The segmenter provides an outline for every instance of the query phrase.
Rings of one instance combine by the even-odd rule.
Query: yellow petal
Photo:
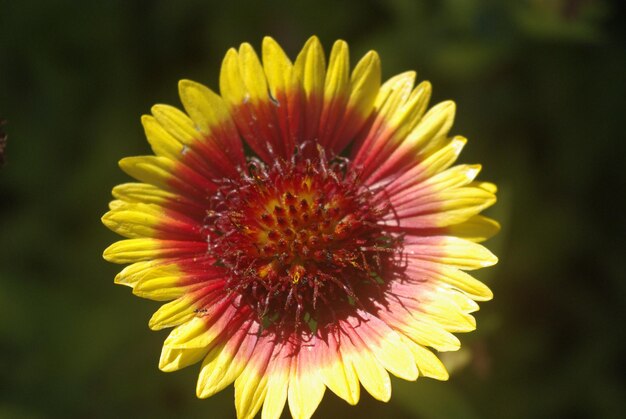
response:
[[[161,240],[150,238],[143,238],[141,239],[132,239],[119,241],[106,248],[103,255],[105,260],[115,263],[132,263],[145,260],[155,259],[160,257],[163,251],[163,241]]]
[[[414,130],[407,136],[406,140],[402,143],[402,147],[409,147],[416,150],[427,146],[429,142],[436,143],[445,139],[453,123],[455,112],[455,104],[451,101],[446,101],[436,105],[428,111]]]
[[[288,402],[290,411],[293,418],[302,419],[307,419],[311,417],[321,401],[323,397],[326,387],[323,382],[318,370],[315,365],[311,365],[312,354],[308,353],[314,349],[312,347],[304,345],[301,349],[297,359],[291,370],[291,374],[288,391]]]
[[[486,248],[479,244],[466,240],[450,236],[446,238],[441,244],[441,248],[446,255],[437,261],[446,265],[455,267],[466,270],[471,270],[491,266],[497,263],[498,258]]]
[[[184,146],[165,130],[153,116],[145,115],[140,119],[144,128],[145,134],[155,154],[173,159],[178,159],[182,154]]]
[[[348,362],[344,362],[342,355],[335,338],[332,334],[329,334],[326,340],[319,340],[317,345],[321,345],[319,356],[322,358],[319,363],[320,367],[319,372],[326,386],[337,395],[353,406],[358,403],[360,396],[360,387],[357,375],[352,365]]]
[[[206,135],[211,133],[217,128],[230,130],[234,132],[235,128],[226,104],[222,98],[204,85],[188,80],[181,80],[179,83],[179,94],[185,110],[190,117],[196,128]]]
[[[399,119],[406,124],[409,130],[411,130],[417,125],[424,115],[428,107],[432,93],[432,87],[431,83],[427,81],[423,81],[412,91],[408,99],[400,111],[393,118],[396,124],[400,123]]]
[[[247,91],[240,68],[239,60],[239,56],[236,50],[232,48],[228,50],[222,63],[222,67],[220,73],[220,91],[223,98],[230,104],[246,103],[251,99]]]
[[[161,188],[170,189],[169,181],[173,178],[172,172],[175,170],[176,163],[172,160],[164,157],[150,156],[140,156],[136,157],[128,157],[120,160],[119,165],[122,170],[131,176],[143,182],[148,183]]]
[[[348,52],[348,44],[341,40],[335,42],[330,53],[330,59],[328,63],[328,70],[324,84],[324,99],[325,103],[331,103],[338,99],[347,99],[350,87],[350,62]]]
[[[492,194],[496,194],[497,190],[497,186],[495,184],[488,182],[478,181],[476,182],[472,182],[471,186],[481,189],[487,192]]]
[[[467,141],[464,137],[457,136],[448,142],[448,144],[429,156],[422,162],[413,167],[393,181],[386,189],[391,193],[409,188],[411,186],[419,183],[450,167],[456,161]]]
[[[486,301],[492,299],[493,295],[490,289],[484,284],[458,268],[434,262],[427,263],[420,261],[416,270],[414,266],[409,266],[407,273],[414,278],[426,277],[430,280],[438,281],[445,285],[461,291],[474,300],[479,301]]]
[[[442,203],[440,208],[441,216],[436,224],[442,226],[446,226],[454,223],[463,222],[475,215],[479,212],[495,204],[497,198],[492,193],[479,188],[467,186],[469,187],[458,188],[453,190],[447,190],[439,192],[437,197]]]
[[[459,165],[441,172],[431,177],[420,183],[413,181],[414,185],[399,192],[393,194],[393,203],[396,208],[406,205],[413,206],[415,202],[425,202],[441,199],[437,196],[431,196],[446,191],[452,195],[451,191],[460,188],[472,182],[481,170],[481,165]],[[469,190],[475,190],[477,196],[485,196],[490,198],[494,196],[478,188],[470,188]],[[466,190],[461,190],[458,195],[470,192]],[[441,210],[441,206],[436,210]]]
[[[160,273],[153,273],[147,278],[143,279],[137,283],[132,293],[140,297],[160,301],[167,301],[181,297],[190,291],[191,286],[181,286],[180,283],[182,274],[177,274],[165,275],[159,272]],[[151,277],[156,274],[160,276]]]
[[[354,368],[362,385],[375,399],[386,402],[391,398],[391,385],[388,373],[369,351],[369,349],[347,348],[346,345],[341,345],[341,351],[344,362],[349,362]]]
[[[271,348],[263,348],[261,354],[257,354],[257,358],[252,360],[243,371],[235,381],[235,405],[238,419],[252,419],[259,410],[265,398],[267,390],[268,376],[265,372],[270,356],[272,352]]]
[[[188,295],[185,295],[175,300],[163,305],[154,313],[149,322],[150,329],[155,330],[177,326],[188,321],[196,316],[194,302],[196,301]]]
[[[206,243],[193,241],[184,241],[164,240],[149,238],[126,239],[114,243],[106,249],[103,254],[104,259],[110,262],[122,264],[139,262],[154,259],[197,254],[206,250]]]
[[[424,81],[417,86],[406,99],[397,104],[389,110],[386,119],[386,125],[396,129],[391,141],[396,144],[405,137],[417,124],[421,119],[428,105],[432,92],[432,87],[429,82]]]
[[[370,50],[357,64],[352,72],[350,84],[350,97],[348,101],[347,109],[354,109],[362,115],[368,116],[372,109],[381,84],[381,68],[379,56],[376,52]]]
[[[384,336],[380,336],[375,342],[368,342],[372,352],[385,369],[400,378],[410,381],[416,380],[418,376],[418,372],[412,355],[410,351],[401,340],[399,334],[388,328]]]
[[[172,106],[158,104],[160,105],[154,105],[151,110],[156,120],[171,136],[181,143],[187,145],[191,145],[201,137],[198,129],[191,119],[183,112]]]
[[[128,286],[134,288],[139,280],[158,264],[161,262],[159,261],[150,260],[148,261],[139,262],[126,266],[121,272],[117,274],[114,280],[114,283]]]
[[[446,227],[464,222],[496,203],[497,198],[494,194],[478,187],[473,186],[473,181],[470,185],[463,187],[438,191],[431,194],[421,194],[418,201],[407,199],[411,194],[401,198],[395,207],[395,214],[385,216],[387,224],[396,225],[398,217],[401,225],[405,227],[428,228]]]
[[[112,193],[115,198],[129,202],[135,202],[149,204],[162,204],[168,201],[175,201],[181,199],[178,195],[149,184],[141,183],[126,183],[114,186]]]
[[[174,212],[155,204],[133,203],[121,201],[112,201],[111,210],[102,217],[103,224],[120,235],[130,238],[155,237],[204,240],[199,233],[201,228],[196,221],[180,213]]]
[[[479,164],[470,165],[465,164],[461,165],[458,165],[444,171],[443,171],[432,177],[427,182],[423,182],[433,191],[437,191],[445,189],[451,189],[467,185],[474,180],[476,176],[480,173],[482,166]]]
[[[500,225],[497,221],[481,215],[475,215],[462,223],[453,225],[447,227],[447,234],[459,237],[476,242],[481,242],[490,238],[500,231]]]
[[[401,95],[402,101],[396,102],[389,101],[390,106],[385,105],[381,112],[381,116],[384,116],[384,127],[388,130],[394,132],[387,141],[392,145],[400,143],[415,127],[422,118],[427,107],[432,93],[432,88],[430,82],[424,81],[417,86],[406,99]]]
[[[453,301],[458,308],[464,313],[471,313],[475,312],[479,310],[479,305],[472,299],[464,293],[460,292],[456,290],[446,290],[446,297]],[[475,319],[471,321],[475,323]]]
[[[178,349],[163,346],[159,362],[159,369],[164,372],[173,372],[194,364],[200,361],[206,354],[208,348],[200,348]]]
[[[226,342],[217,345],[210,350],[202,364],[196,388],[196,393],[199,398],[206,398],[211,396],[222,390],[233,382],[241,373],[245,367],[249,359],[253,349],[253,345],[248,342],[257,338],[250,334],[249,326],[243,326],[235,335],[230,337]]]
[[[251,45],[247,43],[243,43],[240,47],[239,52],[239,61],[241,76],[242,76],[248,92],[250,96],[250,100],[254,102],[263,101],[267,102],[268,98],[267,94],[268,90],[267,82],[263,68],[256,53]]]
[[[162,222],[164,218],[163,210],[157,206],[142,204],[126,204],[120,201],[119,204],[113,204],[114,209],[106,213],[101,219],[104,225],[118,234],[128,238],[154,237],[158,227]]]
[[[147,298],[159,301],[170,300],[180,297],[185,293],[186,287],[180,286],[179,284],[182,274],[175,263],[165,263],[162,261],[152,261],[138,262],[128,266],[119,273],[115,279],[115,283],[129,286],[133,288],[133,293],[143,298]]]
[[[425,316],[427,316],[443,327],[446,331],[453,332],[468,332],[476,329],[476,322],[474,317],[469,314],[475,306],[475,303],[466,296],[465,299],[472,302],[474,305],[470,307],[466,302],[459,300],[463,307],[459,306],[452,294],[455,293],[461,296],[460,292],[448,291],[441,289],[436,289],[433,296],[428,302],[423,303],[422,308]]]
[[[441,351],[454,351],[460,349],[460,341],[452,334],[447,331],[438,323],[423,316],[419,317],[413,317],[405,312],[403,319],[394,321],[394,327],[417,343],[425,346],[429,346]]]
[[[159,366],[162,371],[169,372],[177,370],[200,361],[206,355],[210,348],[216,337],[216,333],[207,327],[205,319],[194,317],[189,321],[173,329],[169,336],[165,341],[162,349]]]
[[[376,100],[374,115],[374,120],[359,138],[364,138],[361,145],[356,148],[355,161],[374,170],[381,165],[407,136],[413,129],[421,118],[430,98],[431,88],[429,82],[423,82],[412,91],[415,76],[415,72],[408,72],[395,77],[387,81],[381,88]],[[386,170],[394,169],[391,167]]]
[[[298,56],[295,62],[295,70],[301,81],[307,100],[311,100],[311,97],[316,97],[318,101],[322,100],[324,92],[324,87],[326,72],[324,53],[318,38],[314,36],[307,41]]]
[[[275,98],[278,96],[278,92],[289,92],[295,90],[297,83],[297,78],[294,72],[294,67],[290,60],[277,42],[270,37],[265,37],[263,41],[263,65],[271,94]]]
[[[424,376],[444,381],[449,378],[448,372],[443,364],[431,351],[416,343],[406,337],[402,337],[403,341],[411,351],[419,369],[420,373]]]
[[[274,359],[267,374],[269,375],[266,395],[262,410],[262,419],[279,419],[282,413],[287,399],[288,392],[288,388],[290,384],[291,364],[290,360],[278,360]]]
[[[394,114],[398,108],[404,104],[410,95],[414,85],[417,74],[413,71],[408,71],[392,77],[383,83],[377,95],[374,105],[375,109],[377,109],[377,114],[390,116]]]

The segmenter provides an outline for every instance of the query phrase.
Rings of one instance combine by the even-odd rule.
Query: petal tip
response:
[[[305,43],[305,45],[314,43],[321,44],[319,37],[317,35],[313,35],[309,37]]]
[[[273,37],[269,36],[264,36],[262,42],[262,48],[270,47],[274,47],[279,45],[278,43]]]
[[[102,255],[104,260],[108,261],[106,262],[116,263],[116,253],[115,249],[118,242],[114,243],[109,246],[104,250]]]
[[[115,231],[116,226],[120,225],[119,224],[114,218],[114,216],[113,211],[108,211],[108,212],[104,214],[101,218],[101,222],[110,230]]]
[[[179,95],[182,96],[182,93],[188,89],[196,84],[197,83],[193,81],[188,79],[180,79],[178,83],[178,87]]]
[[[487,267],[492,266],[498,263],[499,260],[498,257],[493,254],[494,253],[489,252],[489,256],[480,264],[484,267]]]
[[[484,293],[483,293],[481,302],[482,301],[488,301],[492,300],[494,296],[492,291],[489,287],[485,285]]]
[[[151,330],[156,331],[160,330],[166,327],[163,324],[159,311],[158,311],[153,314],[148,322],[148,326]],[[133,293],[135,293],[135,290],[133,290]]]
[[[434,107],[440,106],[440,111],[449,114],[453,117],[456,112],[456,103],[452,100],[445,100]]]

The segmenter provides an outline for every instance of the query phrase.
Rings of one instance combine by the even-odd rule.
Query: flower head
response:
[[[227,52],[220,75],[220,95],[199,84],[185,80],[178,84],[184,111],[158,104],[141,120],[155,155],[121,159],[120,167],[139,182],[115,186],[109,212],[102,219],[107,227],[127,238],[108,247],[103,256],[111,262],[129,264],[114,281],[132,287],[135,295],[166,302],[148,323],[152,329],[175,327],[165,341],[159,365],[163,371],[173,371],[201,361],[197,397],[209,397],[234,382],[237,417],[252,417],[262,408],[263,418],[279,417],[287,401],[293,417],[311,417],[327,388],[351,404],[359,402],[360,384],[374,397],[386,402],[392,394],[388,372],[410,381],[421,375],[447,380],[447,371],[432,351],[458,350],[460,341],[451,333],[474,330],[475,301],[491,299],[491,291],[464,271],[496,264],[496,257],[478,243],[498,231],[498,223],[478,214],[496,201],[494,184],[475,181],[480,165],[452,166],[467,140],[449,136],[455,109],[453,102],[443,102],[427,110],[432,86],[426,81],[414,87],[415,73],[402,73],[381,84],[380,60],[374,51],[365,55],[350,73],[347,43],[336,41],[327,66],[318,38],[312,37],[293,64],[274,40],[265,37],[261,61],[248,43]]]

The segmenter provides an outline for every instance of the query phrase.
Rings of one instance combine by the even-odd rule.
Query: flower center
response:
[[[377,222],[389,209],[389,205],[379,199],[361,183],[357,171],[351,169],[348,162],[341,160],[328,162],[320,150],[318,158],[305,160],[303,156],[295,156],[292,161],[277,161],[270,167],[258,161],[252,161],[247,172],[238,179],[224,180],[207,219],[209,252],[228,272],[227,282],[229,291],[243,295],[243,302],[252,306],[266,326],[274,324],[308,324],[313,330],[322,318],[350,307],[353,309],[383,284],[384,271],[389,268],[397,248],[397,239],[385,233]]]

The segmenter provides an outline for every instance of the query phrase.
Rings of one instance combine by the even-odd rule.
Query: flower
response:
[[[131,287],[137,296],[167,302],[152,317],[148,325],[155,330],[174,327],[164,344],[158,368],[170,372],[202,361],[196,395],[207,398],[234,382],[237,417],[250,418],[262,408],[263,418],[278,418],[287,402],[293,417],[308,418],[314,413],[327,387],[350,404],[358,403],[361,384],[376,400],[389,401],[391,388],[388,372],[410,381],[421,375],[446,380],[446,369],[431,350],[450,351],[461,347],[453,333],[474,330],[476,301],[492,299],[492,291],[464,271],[496,264],[497,258],[479,243],[497,232],[498,223],[478,214],[496,201],[494,184],[475,181],[480,165],[452,165],[467,140],[449,135],[455,111],[454,102],[446,101],[427,110],[432,88],[427,81],[414,86],[415,72],[402,73],[381,84],[380,58],[374,51],[367,53],[350,73],[347,43],[336,41],[327,66],[318,38],[309,39],[293,64],[273,38],[263,40],[262,63],[249,43],[226,52],[220,75],[220,95],[193,81],[181,80],[179,90],[185,113],[168,105],[155,105],[142,122],[154,155],[121,159],[120,167],[139,182],[115,186],[109,212],[101,218],[107,227],[126,238],[104,250],[105,260],[129,265],[118,274],[114,282]]]

